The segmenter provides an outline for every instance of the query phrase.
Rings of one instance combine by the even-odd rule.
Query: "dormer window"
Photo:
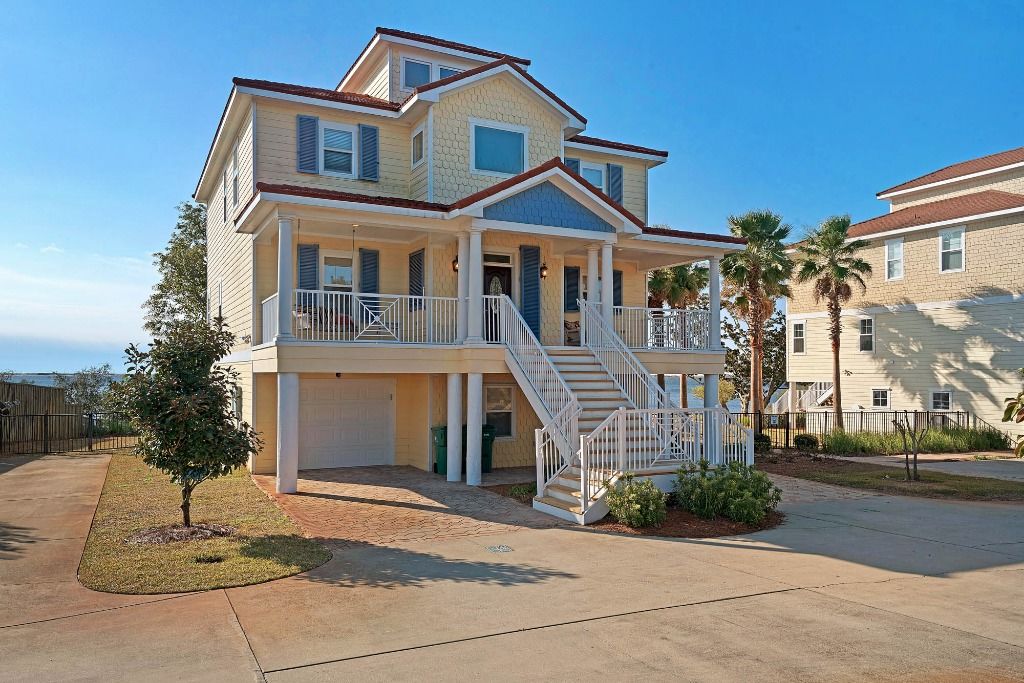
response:
[[[580,165],[580,175],[591,184],[603,192],[606,191],[605,178],[605,172],[606,168],[604,165],[582,162]]]
[[[462,73],[463,70],[450,67],[443,66],[439,66],[439,80]]]
[[[526,165],[529,128],[499,122],[470,119],[470,171],[475,174],[505,176],[513,176],[523,172]]]
[[[432,67],[430,63],[406,58],[402,60],[402,79],[403,87],[407,89],[412,89],[430,82]]]

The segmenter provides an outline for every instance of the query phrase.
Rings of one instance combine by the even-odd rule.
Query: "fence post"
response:
[[[785,417],[785,448],[787,449],[791,448],[791,430],[790,421],[791,413],[789,412],[784,413]]]
[[[43,453],[50,453],[49,432],[49,412],[48,410],[44,412],[43,419]]]
[[[757,411],[754,415],[756,422],[755,434],[760,435],[763,431],[763,425],[762,421],[763,415],[761,411]]]
[[[617,442],[619,469],[620,472],[626,472],[627,449],[626,428],[627,428],[626,419],[626,408],[620,407],[617,411]]]
[[[93,450],[94,422],[95,414],[91,412],[88,414],[87,433],[87,450]]]

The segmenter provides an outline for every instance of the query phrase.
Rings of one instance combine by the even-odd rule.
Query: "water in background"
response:
[[[666,385],[666,391],[671,399],[678,405],[680,397],[680,393],[681,375],[666,375],[665,379]],[[699,398],[693,393],[695,388],[701,384],[688,376],[687,386],[688,406],[692,408],[703,406],[703,399]],[[732,412],[738,412],[742,411],[742,403],[737,399],[733,399],[728,404],[728,409]]]

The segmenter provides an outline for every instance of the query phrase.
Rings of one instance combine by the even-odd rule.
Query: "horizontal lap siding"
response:
[[[583,162],[604,165],[609,163],[623,166],[623,206],[628,210],[646,223],[647,219],[647,170],[645,162],[634,160],[624,157],[611,154],[603,154],[566,147],[565,152],[565,157],[578,158]]]
[[[257,180],[261,182],[288,184],[373,195],[408,197],[410,168],[409,126],[378,117],[309,106],[260,100],[258,104],[257,146],[258,155],[256,166]],[[380,182],[344,179],[326,175],[299,173],[296,169],[296,118],[298,114],[318,116],[322,120],[354,125],[361,123],[377,126],[380,131]]]
[[[1020,392],[1021,380],[1016,370],[1024,366],[1024,302],[920,311],[904,311],[874,315],[875,353],[858,353],[859,322],[857,317],[844,316],[841,343],[841,369],[853,374],[841,377],[844,409],[852,409],[856,405],[871,408],[871,389],[892,389],[892,408],[899,410],[927,409],[931,390],[950,389],[954,392],[954,409],[970,411],[994,425],[1010,428],[1000,422],[1004,399]],[[832,365],[827,318],[805,319],[807,354],[801,355],[789,354],[788,377],[794,381],[832,381]],[[1024,429],[1019,424],[1013,428],[1020,434]]]
[[[969,224],[966,230],[965,271],[957,273],[939,273],[939,228],[903,235],[904,277],[898,280],[885,281],[885,238],[876,238],[860,255],[872,265],[872,274],[867,278],[868,290],[863,294],[858,290],[846,308],[957,300],[968,298],[1024,293],[1024,272],[1021,268],[1021,256],[1024,252],[1024,227],[1019,218],[1000,218]],[[823,312],[824,304],[814,302],[812,284],[792,283],[788,313]]]
[[[369,78],[365,87],[359,90],[367,95],[388,101],[389,95],[389,70],[386,54],[373,67],[374,70]]]

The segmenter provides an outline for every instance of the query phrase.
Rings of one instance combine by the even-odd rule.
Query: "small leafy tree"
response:
[[[736,397],[737,392],[735,384],[730,379],[720,378],[718,388],[718,400],[720,405],[726,409],[729,401]],[[705,384],[700,384],[694,388],[694,395],[703,401],[705,394]]]
[[[1006,398],[1006,405],[1002,419],[1003,422],[1013,422],[1019,424],[1024,423],[1024,389],[1016,397]],[[1018,457],[1024,457],[1024,436],[1020,436],[1013,453]],[[1019,370],[1019,374],[1024,378],[1024,368]]]
[[[85,368],[77,372],[66,374],[54,373],[54,386],[64,390],[67,402],[77,406],[84,413],[93,413],[101,411],[106,405],[109,391],[113,381],[112,367],[107,363]]]
[[[215,325],[194,321],[180,322],[168,328],[166,335],[144,351],[133,345],[127,349],[128,376],[117,388],[118,403],[130,416],[140,435],[136,451],[148,465],[164,472],[181,488],[184,527],[191,527],[190,506],[193,490],[205,480],[226,475],[244,464],[260,448],[260,440],[248,424],[238,421],[232,411],[230,398],[234,390],[237,373],[226,371],[214,364],[228,353],[234,338],[217,320]]]
[[[925,437],[929,430],[930,425],[927,419],[918,421],[916,412],[912,414],[905,412],[892,421],[894,426],[901,437],[905,459],[906,481],[920,481],[920,476],[918,470],[918,455]],[[919,422],[924,424],[919,427]],[[911,456],[912,458],[912,470],[911,467]]]
[[[160,279],[154,286],[153,291],[144,304],[146,330],[156,337],[166,334],[177,321],[202,321],[206,319],[207,265],[206,209],[203,205],[190,202],[184,202],[178,206],[179,216],[165,250],[154,254],[154,262],[160,274]]]
[[[751,349],[752,348],[748,326],[730,313],[722,319],[722,335],[726,351],[725,374],[734,383],[737,394],[748,409],[752,402],[750,384]],[[786,320],[783,312],[777,309],[764,324],[762,347],[762,406],[771,399],[786,380]],[[727,299],[726,309],[731,311],[732,306]]]

